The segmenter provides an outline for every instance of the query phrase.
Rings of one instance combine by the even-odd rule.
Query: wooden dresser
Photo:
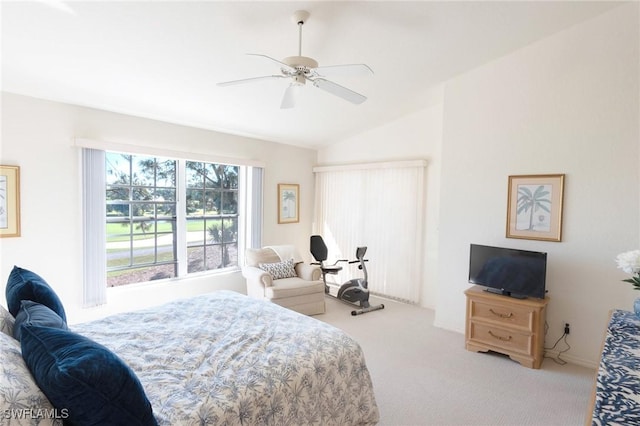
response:
[[[537,369],[541,366],[544,354],[544,328],[546,312],[546,308],[549,298],[541,299],[532,298],[518,299],[487,292],[483,287],[475,286],[464,292],[467,298],[465,341],[467,351],[486,352],[490,350],[508,355],[512,359],[527,367]]]

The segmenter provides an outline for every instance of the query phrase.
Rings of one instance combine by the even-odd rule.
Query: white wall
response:
[[[442,108],[441,87],[431,93],[431,107],[320,150],[318,154],[318,164],[325,165],[350,164],[412,159],[428,159],[426,174],[426,213],[423,238],[424,254],[423,281],[420,299],[421,306],[435,308],[438,247],[438,226],[440,171],[440,151],[442,139]]]
[[[436,325],[458,331],[464,331],[465,303],[463,292],[467,287],[467,268],[469,243],[482,243],[548,252],[549,330],[546,340],[547,347],[560,337],[565,322],[571,323],[570,350],[565,359],[596,366],[609,310],[613,308],[631,309],[635,296],[630,285],[619,281],[626,276],[617,269],[613,259],[620,252],[640,247],[639,102],[638,2],[621,7],[527,47],[448,82],[445,89],[441,190],[439,277]],[[563,240],[559,243],[509,239],[504,238],[508,175],[566,173]]]
[[[640,203],[639,38],[639,4],[633,2],[550,37],[456,78],[446,83],[441,103],[398,121],[321,150],[318,157],[322,164],[376,161],[400,158],[428,158],[430,162],[425,241],[429,248],[435,243],[436,251],[428,255],[421,305],[436,308],[435,325],[463,333],[465,314],[464,290],[468,288],[468,254],[470,242],[544,251],[549,252],[548,279],[549,296],[547,345],[551,346],[560,335],[565,322],[571,323],[570,350],[564,358],[576,363],[595,366],[599,357],[600,345],[610,308],[631,309],[634,298],[640,295],[620,280],[627,277],[615,267],[614,258],[620,252],[640,247]],[[566,173],[563,242],[556,243],[505,238],[508,175],[544,173]]]
[[[87,108],[40,100],[8,93],[2,93],[0,164],[20,165],[22,237],[0,239],[0,292],[4,294],[7,278],[14,264],[30,269],[44,277],[58,293],[68,311],[70,323],[109,313],[156,304],[171,299],[223,288],[244,291],[244,280],[239,273],[216,276],[204,276],[184,281],[109,289],[108,306],[94,309],[81,309],[82,291],[82,247],[80,151],[72,146],[74,137],[211,154],[229,157],[259,160],[265,163],[263,243],[268,244],[295,243],[307,259],[313,200],[313,175],[311,170],[316,160],[316,152],[312,150],[160,122]],[[299,183],[301,192],[300,223],[277,225],[277,183]]]

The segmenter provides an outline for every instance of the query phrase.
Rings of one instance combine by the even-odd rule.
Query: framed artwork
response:
[[[8,166],[0,165],[0,237],[20,237],[20,220],[19,177],[19,166]]]
[[[289,223],[294,223],[299,222],[299,184],[278,184],[278,224]]]
[[[562,237],[563,194],[564,180],[565,174],[551,174],[547,175],[523,175],[509,176],[506,238],[514,238],[560,242]]]

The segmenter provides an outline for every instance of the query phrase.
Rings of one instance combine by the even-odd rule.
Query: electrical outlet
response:
[[[564,330],[564,334],[569,335],[570,333],[570,325],[569,323],[565,323]]]

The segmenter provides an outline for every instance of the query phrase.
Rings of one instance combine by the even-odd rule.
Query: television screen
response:
[[[519,298],[534,297],[543,299],[545,295],[546,275],[546,265],[547,253],[471,244],[470,249],[469,276],[469,283],[485,286],[487,290],[506,295]]]

